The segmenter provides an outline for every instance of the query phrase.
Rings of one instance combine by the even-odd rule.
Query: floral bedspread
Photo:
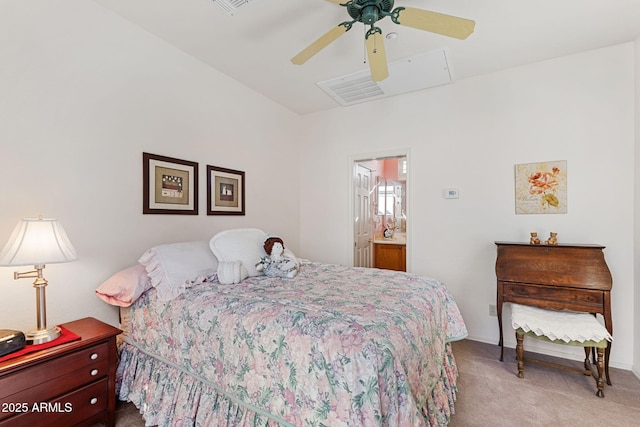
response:
[[[466,337],[467,331],[457,306],[447,288],[437,281],[406,273],[303,262],[295,279],[255,277],[233,285],[222,285],[216,282],[194,285],[172,301],[157,301],[154,291],[146,292],[130,309],[130,323],[125,339],[145,352],[166,360],[215,386],[217,392],[243,406],[261,414],[268,414],[269,423],[300,426],[421,426],[447,423],[454,397],[456,369],[448,342]]]

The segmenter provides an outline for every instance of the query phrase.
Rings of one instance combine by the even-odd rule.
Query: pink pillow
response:
[[[151,281],[146,271],[145,267],[140,264],[136,264],[113,275],[96,289],[96,295],[104,301],[112,305],[124,307],[130,306],[142,293],[151,288]]]

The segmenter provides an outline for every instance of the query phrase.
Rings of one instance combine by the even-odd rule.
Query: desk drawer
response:
[[[542,285],[502,282],[504,287],[504,301],[507,301],[526,304],[527,300],[539,301],[542,305],[549,304],[549,308],[564,308],[559,306],[564,304],[568,309],[584,309],[595,308],[594,312],[602,312],[602,308],[604,304],[604,296],[603,291],[579,289]]]
[[[31,427],[70,426],[78,424],[91,417],[102,412],[106,413],[108,405],[108,378],[101,380],[49,401],[45,400],[40,401],[29,407],[25,411],[7,419],[0,421],[0,427]]]

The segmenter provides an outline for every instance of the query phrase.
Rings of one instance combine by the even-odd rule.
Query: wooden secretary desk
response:
[[[497,249],[496,269],[497,283],[497,313],[500,332],[499,345],[501,349],[500,359],[502,362],[504,349],[502,319],[502,307],[505,302],[534,306],[545,309],[568,310],[603,315],[606,329],[613,335],[610,292],[612,287],[612,278],[603,253],[604,246],[584,244],[534,245],[527,243],[495,242]],[[609,374],[609,358],[611,347],[610,342],[605,351],[605,371],[607,383],[611,385]]]

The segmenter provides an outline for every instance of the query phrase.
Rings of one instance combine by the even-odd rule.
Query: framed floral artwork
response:
[[[245,172],[207,165],[207,215],[245,215]]]
[[[198,164],[194,162],[168,157],[143,152],[143,214],[177,214],[198,215]]]
[[[516,214],[567,214],[567,161],[551,161],[537,163],[521,164],[515,165],[515,204]]]

